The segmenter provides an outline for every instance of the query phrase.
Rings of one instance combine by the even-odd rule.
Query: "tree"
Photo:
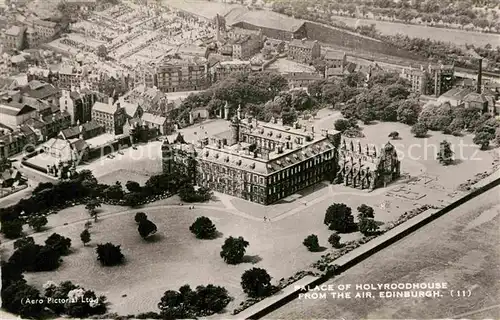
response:
[[[222,247],[222,251],[220,253],[221,258],[223,258],[226,263],[231,264],[237,264],[241,262],[246,252],[246,248],[249,244],[249,242],[245,241],[243,237],[236,238],[231,236],[231,237],[227,238],[224,243]]]
[[[55,248],[48,245],[41,247],[37,255],[36,255],[33,267],[33,271],[52,271],[57,269],[62,261],[60,252]]]
[[[428,129],[427,128],[424,124],[419,122],[412,126],[411,133],[415,135],[414,136],[418,138],[422,138],[426,137]]]
[[[126,205],[132,207],[132,208],[135,207],[139,206],[144,200],[144,196],[142,193],[136,192],[131,192],[127,194],[125,194],[123,198]]]
[[[374,210],[372,207],[365,205],[367,204],[361,204],[357,209],[358,213],[359,211],[358,217],[360,220],[364,218],[374,218]]]
[[[399,132],[395,131],[391,132],[388,136],[392,139],[395,140],[399,138]]]
[[[487,150],[489,146],[490,141],[494,138],[493,134],[486,132],[483,131],[476,134],[473,139],[473,143],[474,143],[480,146],[480,150]]]
[[[36,288],[27,284],[25,280],[19,280],[14,282],[7,287],[6,288],[2,287],[2,307],[7,311],[20,316],[25,319],[32,318],[36,319],[39,318],[45,306],[45,303],[25,303],[27,299],[35,301],[42,301],[40,293]]]
[[[102,58],[106,58],[108,55],[107,49],[104,45],[100,45],[97,49],[97,55]]]
[[[84,246],[89,242],[90,242],[91,238],[90,233],[86,228],[85,231],[84,229],[80,235],[80,238]]]
[[[18,219],[14,219],[16,220],[6,221],[2,221],[1,227],[1,231],[7,239],[14,239],[20,237],[22,233],[23,225],[23,221],[22,221]]]
[[[162,319],[183,319],[209,316],[215,313],[223,310],[232,299],[225,288],[209,284],[206,286],[198,286],[194,292],[189,285],[185,285],[179,288],[179,291],[169,290],[164,293],[158,305]]]
[[[271,281],[271,277],[265,269],[259,268],[252,268],[244,272],[241,278],[241,285],[244,291],[248,296],[253,297],[262,297],[266,296],[270,293],[272,288]]]
[[[28,224],[31,228],[37,232],[40,232],[43,228],[48,222],[47,218],[44,216],[33,216],[28,219]]]
[[[336,232],[333,232],[328,239],[328,241],[332,246],[332,247],[336,248],[340,248],[342,245],[340,243],[340,239],[341,239],[340,235]]]
[[[87,203],[85,207],[85,208],[89,213],[89,215],[93,218],[96,223],[98,218],[98,213],[97,208],[101,207],[101,203],[96,199],[90,199]]]
[[[358,106],[357,113],[358,117],[364,124],[368,124],[377,118],[376,117],[375,112],[372,110],[370,106],[366,106],[360,107],[362,106],[361,104],[359,108]]]
[[[412,125],[417,123],[419,115],[421,111],[421,108],[418,101],[413,99],[409,99],[401,102],[397,110],[397,121],[405,124]]]
[[[349,232],[354,225],[354,218],[352,214],[351,208],[346,205],[342,203],[335,203],[328,207],[325,215],[324,222],[329,228],[331,230],[335,230],[341,233]]]
[[[139,183],[134,181],[127,181],[125,185],[128,191],[132,193],[135,192],[140,192],[142,189]]]
[[[452,163],[453,161],[453,151],[451,150],[451,146],[449,142],[445,140],[440,143],[440,147],[439,151],[437,155],[437,158],[440,163],[444,165],[448,165]]]
[[[109,199],[114,200],[119,200],[123,199],[124,193],[121,184],[118,182],[114,183],[116,184],[110,186],[104,190],[104,196]]]
[[[142,219],[144,220],[139,221],[138,231],[140,235],[143,239],[145,239],[150,236],[156,233],[157,231],[157,226],[152,222],[147,219]]]
[[[67,238],[56,233],[54,233],[46,239],[45,244],[45,245],[53,248],[62,255],[66,255],[69,254],[69,249],[71,246],[71,239]]]
[[[320,248],[318,239],[317,235],[312,234],[310,235],[304,239],[303,244],[307,247],[309,251],[314,252],[320,251],[319,250]]]
[[[350,128],[351,126],[351,122],[345,119],[339,119],[335,121],[334,126],[335,130],[342,132],[343,132]]]
[[[23,247],[27,245],[34,245],[35,243],[33,237],[24,237],[15,241],[13,245],[14,249],[18,249]]]
[[[212,222],[208,217],[202,216],[203,217],[198,217],[193,224],[189,228],[192,233],[195,234],[196,238],[201,239],[213,239],[216,235],[217,230],[215,226]]]
[[[136,223],[140,223],[142,220],[146,220],[147,219],[147,215],[143,212],[137,212],[135,215],[134,219]]]
[[[373,219],[367,218],[363,218],[365,219],[361,219],[358,223],[358,228],[361,233],[366,236],[372,235],[378,231],[379,227],[377,223]]]
[[[500,128],[497,128],[495,134],[495,141],[497,145],[500,145]]]
[[[114,266],[123,263],[124,256],[121,252],[120,245],[114,245],[109,242],[105,244],[98,244],[96,250],[98,257],[98,261],[100,261],[102,265],[107,266]]]

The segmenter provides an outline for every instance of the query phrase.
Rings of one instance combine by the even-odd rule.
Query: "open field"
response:
[[[344,299],[304,300],[295,300],[265,317],[269,319],[337,319],[342,318],[347,320],[360,319],[434,319],[441,318],[500,319],[500,307],[498,297],[500,293],[499,270],[500,257],[498,229],[500,228],[500,204],[497,187],[467,203],[387,248],[383,250],[326,283],[324,285],[357,284],[409,283],[425,283],[446,282],[450,290],[471,290],[471,297],[453,298],[448,290],[443,290],[441,298]],[[377,291],[372,291],[374,295],[378,295]]]
[[[449,29],[423,26],[424,25],[412,25],[394,22],[376,20],[360,19],[347,17],[335,16],[334,19],[345,23],[352,28],[361,25],[366,25],[375,24],[377,30],[384,35],[395,35],[399,33],[414,38],[427,38],[434,40],[455,43],[453,44],[460,45],[471,44],[477,46],[485,46],[486,44],[490,44],[494,47],[500,43],[500,35],[498,34],[476,32],[453,29]]]

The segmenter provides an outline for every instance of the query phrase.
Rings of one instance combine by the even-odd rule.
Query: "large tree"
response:
[[[416,137],[418,138],[422,138],[426,137],[428,130],[425,124],[419,122],[414,125],[413,125],[411,129],[411,133]]]
[[[325,214],[324,223],[328,226],[330,230],[335,230],[341,233],[349,232],[353,228],[354,224],[354,218],[352,214],[351,208],[346,205],[342,203],[335,203],[329,206]]]
[[[311,234],[303,240],[304,247],[305,245],[309,251],[314,252],[319,251],[320,247],[317,235]]]
[[[198,217],[193,224],[189,228],[192,233],[195,234],[196,238],[201,239],[213,239],[215,236],[217,232],[215,225],[213,223],[208,217],[202,216],[203,217]]]
[[[157,232],[157,227],[154,223],[147,219],[142,219],[144,220],[139,221],[138,231],[140,235],[143,239],[145,239],[154,234]]]
[[[371,207],[365,204],[360,204],[362,205],[358,206],[357,210],[359,214],[358,215],[358,219],[360,220],[364,218],[374,218],[374,209]]]
[[[18,219],[14,220],[6,221],[2,221],[1,227],[1,231],[7,239],[14,239],[20,237],[22,233],[23,226],[24,222]]]
[[[262,297],[268,295],[272,289],[271,281],[271,277],[265,269],[259,268],[252,268],[244,272],[241,278],[241,285],[244,291],[248,296],[253,297]]]
[[[120,245],[114,245],[111,243],[107,243],[105,244],[98,244],[96,250],[98,258],[102,265],[107,266],[114,266],[123,263],[124,257],[121,251]]]
[[[400,102],[398,106],[397,113],[397,120],[402,123],[406,124],[411,125],[415,124],[418,120],[419,115],[421,111],[421,107],[417,99],[409,99]]]
[[[71,239],[60,235],[56,233],[53,233],[52,235],[47,238],[45,242],[46,246],[49,246],[53,248],[62,255],[66,255],[69,254],[69,250],[71,246]]]
[[[480,146],[480,150],[487,150],[489,146],[490,141],[494,138],[494,135],[488,132],[483,131],[476,134],[473,139],[473,143],[474,143]]]
[[[452,163],[453,163],[453,152],[451,149],[451,145],[448,141],[444,140],[440,143],[440,147],[437,156],[438,161],[442,164],[444,165],[448,165]]]
[[[223,258],[226,263],[231,264],[237,264],[241,262],[244,256],[246,251],[246,247],[250,244],[242,237],[235,238],[231,236],[231,237],[227,238],[224,243],[222,247],[222,251],[220,253],[221,258]]]
[[[361,233],[366,236],[372,235],[374,234],[378,231],[379,227],[377,223],[374,219],[366,218],[362,218],[358,223],[358,228]]]
[[[40,215],[35,215],[37,216],[33,216],[28,219],[28,224],[31,228],[37,232],[40,232],[43,228],[48,222],[46,216]]]

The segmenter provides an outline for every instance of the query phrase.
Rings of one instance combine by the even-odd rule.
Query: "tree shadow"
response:
[[[315,252],[315,253],[319,252],[323,252],[328,249],[326,248],[328,247],[320,246],[318,248],[314,250],[310,250],[311,252]]]
[[[257,255],[249,256],[251,255],[245,255],[242,259],[242,263],[248,263],[255,264],[263,260],[262,259],[259,255]]]
[[[462,163],[464,161],[460,159],[454,159],[451,164],[452,165],[458,165]]]
[[[160,233],[156,233],[144,239],[146,242],[151,243],[155,243],[160,241],[164,238],[163,235],[159,234]]]
[[[211,240],[222,238],[225,235],[222,232],[218,231],[216,231],[213,236],[208,239]]]

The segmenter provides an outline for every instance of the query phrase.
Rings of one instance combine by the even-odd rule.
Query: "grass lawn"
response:
[[[486,151],[480,151],[478,146],[473,143],[473,135],[466,135],[462,137],[457,137],[430,130],[427,138],[415,138],[411,132],[411,126],[394,122],[375,122],[369,125],[361,125],[365,138],[346,139],[346,144],[350,139],[357,145],[358,140],[364,148],[365,144],[374,145],[380,150],[383,145],[389,141],[395,146],[398,151],[401,162],[401,172],[416,176],[426,174],[435,178],[437,184],[448,190],[453,190],[468,179],[472,178],[477,174],[491,170],[495,158],[493,153],[498,153],[498,148]],[[441,165],[436,158],[440,142],[444,140],[450,141],[456,162],[448,166]],[[334,129],[334,120],[328,119],[315,122],[318,129]],[[387,136],[393,131],[398,131],[400,139],[392,140]],[[339,111],[332,111],[332,116],[339,113]]]
[[[228,308],[229,312],[242,301],[244,296],[240,286],[241,273],[255,265],[267,269],[275,281],[288,276],[317,260],[322,253],[310,253],[302,244],[303,238],[312,233],[318,234],[324,245],[329,232],[318,217],[311,217],[307,214],[295,216],[275,224],[248,220],[214,209],[200,209],[190,210],[186,206],[158,209],[138,209],[146,212],[151,220],[157,224],[159,230],[156,242],[146,242],[139,237],[133,217],[134,211],[125,214],[102,217],[91,229],[91,244],[84,248],[79,238],[84,221],[48,230],[35,235],[36,242],[41,243],[54,231],[72,239],[73,254],[63,258],[64,262],[57,272],[32,273],[26,275],[27,280],[40,288],[48,280],[59,282],[65,280],[71,280],[108,297],[112,303],[111,310],[120,314],[131,314],[156,310],[156,305],[164,291],[177,288],[187,283],[193,286],[212,283],[226,287],[235,299]],[[225,238],[231,236],[242,236],[251,243],[247,250],[247,262],[234,266],[226,264],[219,256],[220,248]],[[106,242],[120,244],[126,259],[125,265],[117,267],[101,267],[95,258],[95,244]],[[211,218],[223,236],[214,240],[198,240],[187,230],[197,216],[206,215]],[[69,221],[68,216],[87,217],[84,209],[75,207],[54,216]],[[8,244],[7,250],[12,251],[12,244]]]

